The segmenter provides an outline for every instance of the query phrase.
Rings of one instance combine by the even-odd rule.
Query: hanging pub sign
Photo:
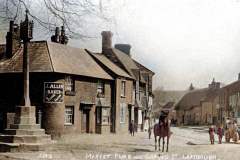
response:
[[[63,83],[53,82],[44,82],[44,102],[47,103],[62,103],[63,101],[64,87]]]

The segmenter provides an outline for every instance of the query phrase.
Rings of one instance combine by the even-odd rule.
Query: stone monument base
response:
[[[5,129],[3,135],[0,135],[0,152],[11,152],[32,151],[36,151],[43,150],[47,144],[48,144],[52,143],[50,135],[45,134],[45,130],[40,128],[40,124],[36,124],[35,107],[36,106],[17,106],[16,108],[16,112],[14,120],[14,124],[11,124],[9,129]]]

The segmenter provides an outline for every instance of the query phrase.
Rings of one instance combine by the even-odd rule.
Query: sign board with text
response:
[[[63,83],[53,82],[44,82],[44,102],[47,103],[63,103],[64,93],[64,87]]]

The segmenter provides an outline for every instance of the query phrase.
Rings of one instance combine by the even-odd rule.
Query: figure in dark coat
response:
[[[131,136],[134,136],[135,129],[134,125],[134,121],[132,120],[130,124],[129,129]]]

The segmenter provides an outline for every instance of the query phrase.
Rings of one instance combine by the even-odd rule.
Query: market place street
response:
[[[118,159],[126,160],[131,159],[206,159],[233,160],[237,159],[240,155],[239,148],[240,150],[240,144],[220,144],[210,145],[207,131],[200,127],[198,128],[179,128],[171,127],[173,134],[170,141],[169,152],[167,153],[163,153],[158,151],[154,151],[154,142],[153,135],[149,141],[148,137],[147,132],[139,132],[133,137],[127,134],[123,135],[116,135],[112,134],[106,135],[91,134],[77,135],[68,135],[64,137],[60,140],[49,146],[45,149],[46,151],[22,153],[0,153],[0,160],[21,159],[28,160],[35,159],[39,160],[43,159],[70,160],[75,160],[79,159],[81,160],[88,159],[92,160],[111,159],[111,160]]]

